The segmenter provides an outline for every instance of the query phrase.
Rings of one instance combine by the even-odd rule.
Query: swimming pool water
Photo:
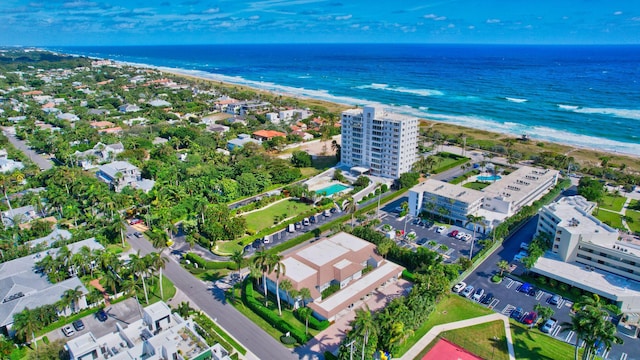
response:
[[[496,181],[501,179],[501,176],[497,175],[492,175],[490,176],[477,176],[477,181]]]
[[[343,184],[333,184],[327,187],[320,189],[315,192],[319,194],[323,194],[326,196],[330,196],[334,194],[351,188],[351,187],[348,186]]]

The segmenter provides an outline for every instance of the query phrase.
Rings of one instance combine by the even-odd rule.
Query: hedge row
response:
[[[433,174],[438,174],[461,165],[469,161],[469,159],[467,158],[464,158],[457,160],[454,162],[444,166],[438,168],[432,171]]]
[[[244,284],[244,288],[242,294],[243,299],[246,305],[255,313],[277,329],[283,333],[289,332],[291,336],[297,340],[299,344],[304,344],[309,340],[309,336],[302,331],[290,325],[281,318],[279,316],[256,300],[253,294],[253,286],[251,277],[246,277]]]
[[[402,273],[402,278],[413,283],[415,283],[416,282],[415,275],[407,270],[405,268]]]
[[[214,269],[221,269],[238,270],[236,262],[226,261],[222,262],[214,261],[208,261],[204,259],[198,255],[190,252],[185,255],[185,259],[190,261],[190,262],[198,264],[198,267],[211,270]]]
[[[308,325],[313,329],[322,331],[323,330],[324,330],[330,326],[330,322],[327,320],[323,320],[321,321],[316,318],[313,316],[309,316],[308,321]],[[299,312],[298,311],[294,311],[294,315],[297,319],[303,323],[305,323],[306,320],[302,317],[301,317]]]

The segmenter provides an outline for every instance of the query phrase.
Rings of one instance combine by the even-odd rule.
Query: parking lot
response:
[[[107,320],[103,322],[99,321],[95,315],[98,309],[93,313],[84,317],[81,319],[85,326],[83,330],[77,331],[74,328],[74,334],[67,338],[59,328],[48,333],[46,335],[50,341],[54,341],[58,339],[70,340],[88,332],[92,332],[95,337],[98,338],[112,332],[116,331],[116,323],[119,323],[124,329],[129,324],[138,320],[141,318],[140,313],[141,309],[138,304],[135,298],[130,298],[104,309],[107,314]]]
[[[534,311],[535,304],[540,304],[551,307],[554,311],[552,318],[558,320],[558,325],[551,329],[549,335],[559,340],[575,345],[576,336],[574,332],[567,329],[559,324],[571,321],[570,312],[573,302],[562,298],[557,305],[551,305],[547,302],[554,294],[550,292],[544,291],[538,289],[530,295],[519,291],[524,283],[514,278],[506,277],[498,284],[490,282],[491,277],[499,272],[496,264],[501,260],[505,260],[515,266],[514,274],[521,274],[524,268],[521,262],[513,261],[515,255],[521,251],[520,246],[522,242],[531,242],[538,221],[536,216],[503,243],[499,249],[485,260],[475,271],[463,280],[467,285],[483,288],[487,294],[491,293],[495,297],[492,301],[485,305],[497,312],[510,316],[515,309],[521,307],[524,313]],[[613,345],[610,351],[603,354],[597,354],[607,359],[618,359],[623,360],[640,359],[640,353],[639,348],[640,340],[627,337],[618,333],[625,343],[621,345]]]
[[[445,263],[454,263],[461,257],[469,257],[469,253],[471,248],[471,238],[465,239],[458,239],[450,234],[455,231],[462,232],[473,236],[472,231],[458,226],[444,225],[446,229],[440,233],[436,230],[439,228],[430,221],[425,221],[412,216],[398,217],[399,213],[398,209],[404,201],[408,201],[408,198],[404,197],[394,201],[381,208],[380,213],[381,225],[377,228],[382,230],[385,224],[390,226],[395,230],[406,231],[406,234],[415,233],[415,241],[405,241],[400,237],[396,238],[397,243],[401,246],[415,250],[419,246],[423,246],[430,250],[438,252],[443,258]],[[482,238],[483,234],[477,233],[473,251],[475,255],[481,248],[479,242]]]

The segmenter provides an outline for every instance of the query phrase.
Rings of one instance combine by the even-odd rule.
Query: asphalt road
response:
[[[53,167],[52,162],[34,151],[27,145],[25,141],[20,140],[15,137],[15,135],[5,130],[4,133],[13,146],[21,151],[43,171],[48,170]]]
[[[173,283],[179,289],[201,309],[217,322],[221,326],[260,359],[297,359],[298,357],[269,335],[229,304],[227,304],[222,290],[203,282],[196,278],[178,264],[173,257],[169,257],[164,273]],[[135,250],[140,250],[143,255],[157,250],[144,238],[130,237],[129,241]]]

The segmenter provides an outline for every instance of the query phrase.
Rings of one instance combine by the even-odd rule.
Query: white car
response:
[[[458,282],[452,289],[452,290],[454,293],[458,293],[463,290],[466,286],[466,283],[464,282]]]
[[[445,226],[439,226],[436,231],[438,233],[444,233],[447,229],[447,227]]]
[[[484,289],[480,288],[478,288],[474,293],[472,296],[472,299],[479,302],[480,300],[483,296],[485,292]]]
[[[472,239],[472,235],[470,234],[465,234],[464,238],[466,241],[470,241]]]
[[[472,295],[474,291],[474,287],[472,285],[468,285],[461,293],[460,291],[460,295],[467,298]]]
[[[464,238],[466,234],[463,232],[457,232],[459,233],[455,235],[456,239],[460,239],[458,240],[464,239]]]
[[[74,335],[75,333],[74,329],[69,325],[68,325],[64,327],[63,326],[62,331],[66,337],[70,337]]]

